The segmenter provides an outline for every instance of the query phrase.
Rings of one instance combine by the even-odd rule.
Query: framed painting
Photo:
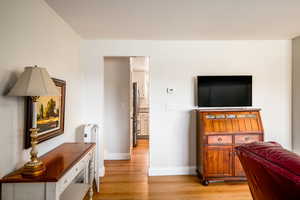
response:
[[[37,118],[38,138],[37,137],[38,143],[40,143],[64,133],[65,106],[66,82],[63,80],[52,78],[57,88],[60,92],[61,96],[45,96],[39,97],[37,105]],[[25,147],[26,149],[31,147],[30,129],[32,126],[32,118],[33,114],[32,105],[32,100],[29,96],[26,100],[26,112],[25,120],[26,118],[25,131]]]

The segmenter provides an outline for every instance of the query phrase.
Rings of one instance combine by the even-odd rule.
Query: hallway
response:
[[[162,176],[148,177],[148,149],[149,147],[148,140],[138,140],[138,147],[134,148],[131,160],[113,161],[105,161],[106,172],[105,177],[101,179],[100,192],[94,195],[94,200],[220,200],[221,197],[224,200],[252,200],[247,184],[243,183],[218,183],[212,184],[207,187],[202,186],[196,176]]]

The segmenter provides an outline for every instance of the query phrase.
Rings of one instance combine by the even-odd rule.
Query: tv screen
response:
[[[248,106],[252,106],[252,76],[197,76],[198,94],[198,107],[235,107]]]

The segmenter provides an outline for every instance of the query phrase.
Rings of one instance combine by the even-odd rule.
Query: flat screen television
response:
[[[235,107],[252,106],[252,76],[197,76],[198,96],[198,107]]]

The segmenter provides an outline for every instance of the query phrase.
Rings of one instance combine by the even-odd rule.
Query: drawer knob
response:
[[[249,141],[250,139],[250,137],[245,137],[245,141]]]
[[[218,142],[222,142],[222,138],[220,136],[218,139]]]

